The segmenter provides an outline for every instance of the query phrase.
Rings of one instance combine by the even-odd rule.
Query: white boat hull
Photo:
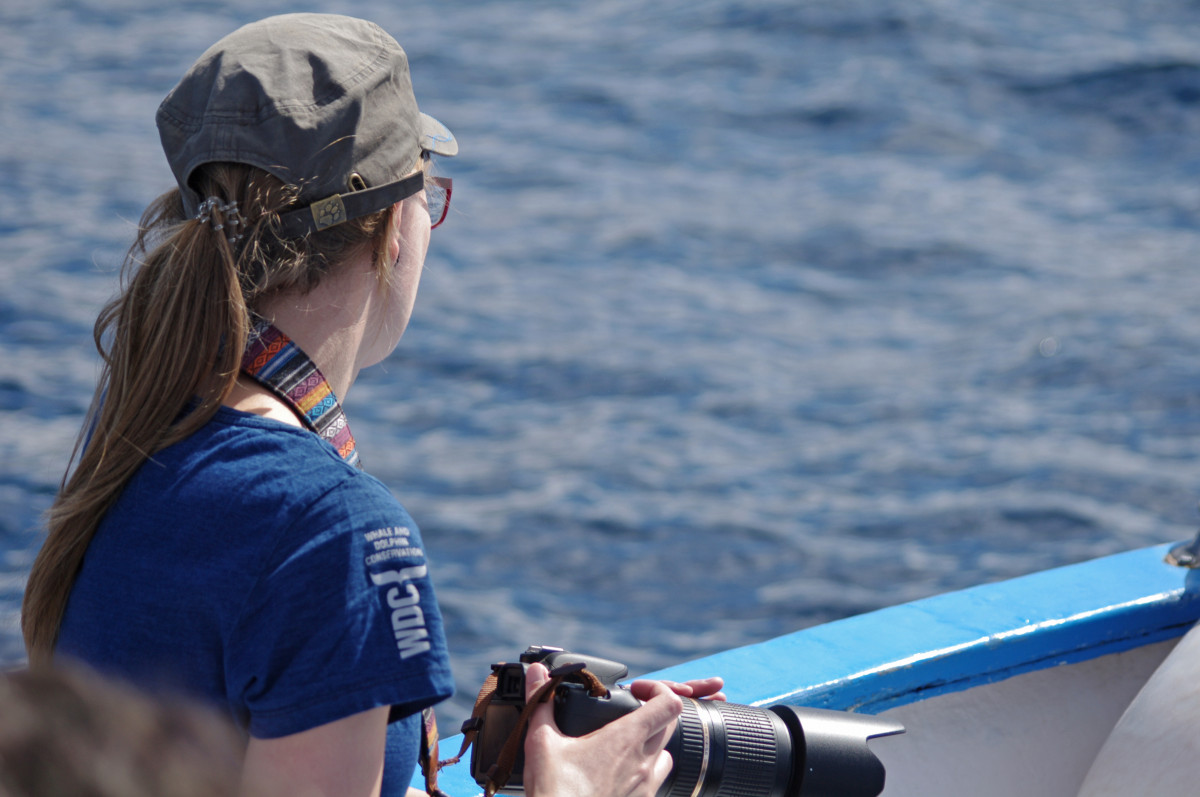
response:
[[[1110,732],[1140,688],[1176,643],[1173,639],[1077,663],[1056,666],[908,704],[880,714],[905,725],[907,733],[874,743],[872,748],[888,770],[884,797],[1065,797],[1074,796]]]

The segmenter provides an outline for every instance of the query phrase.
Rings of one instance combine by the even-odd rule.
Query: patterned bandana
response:
[[[331,444],[346,461],[356,467],[361,468],[355,441],[341,406],[325,378],[312,360],[284,333],[266,320],[258,319],[251,330],[242,362],[242,371],[266,388],[293,409],[305,426]]]

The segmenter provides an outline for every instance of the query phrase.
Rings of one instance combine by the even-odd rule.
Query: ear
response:
[[[378,229],[370,244],[373,249],[372,262],[374,268],[382,279],[386,279],[394,267],[398,259],[402,240],[401,230],[402,209],[403,201],[393,205],[387,209],[387,215],[382,225]]]
[[[387,258],[385,262],[394,266],[400,255],[402,240],[403,217],[407,203],[402,200],[391,206],[385,229],[385,250]]]

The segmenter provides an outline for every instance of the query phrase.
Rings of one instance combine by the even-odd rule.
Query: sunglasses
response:
[[[424,186],[431,225],[431,229],[436,228],[445,220],[449,209],[452,192],[452,178],[426,177]]]

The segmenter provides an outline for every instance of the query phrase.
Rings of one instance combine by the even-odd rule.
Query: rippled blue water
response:
[[[451,220],[437,232],[415,320],[395,356],[363,377],[345,402],[368,468],[392,485],[424,529],[446,612],[464,701],[491,661],[510,657],[527,642],[559,643],[625,660],[640,671],[911,598],[1192,534],[1200,476],[1200,268],[1200,6],[1180,0],[865,0],[858,2],[691,0],[262,3],[26,0],[0,6],[0,663],[22,659],[16,620],[24,574],[38,545],[37,519],[52,497],[95,379],[89,331],[142,207],[171,182],[153,130],[153,109],[189,63],[216,38],[254,17],[287,10],[335,10],[375,18],[408,48],[421,105],[455,129],[464,153],[441,169],[457,181]]]

